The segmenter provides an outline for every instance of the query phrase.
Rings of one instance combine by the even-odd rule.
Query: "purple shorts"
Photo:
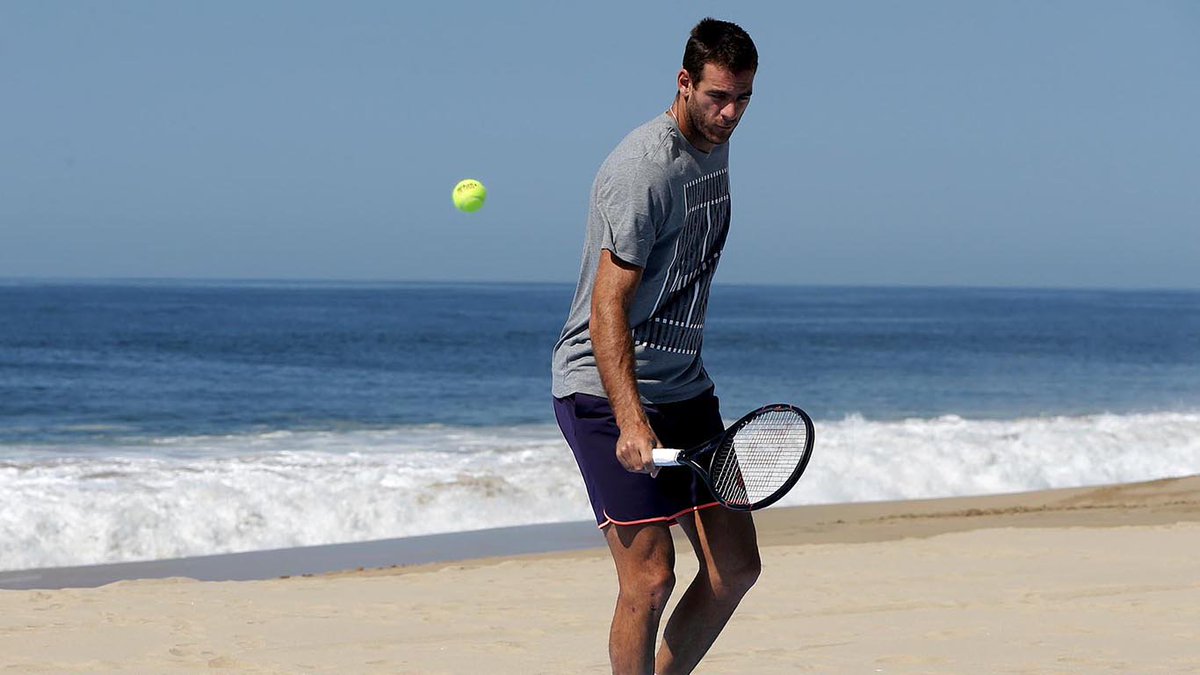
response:
[[[608,399],[579,393],[554,400],[555,415],[560,428],[574,454],[585,483],[598,526],[604,527],[609,524],[630,525],[658,522],[675,523],[679,516],[718,504],[711,493],[693,471],[685,467],[665,467],[656,476],[626,471],[617,460],[615,450],[620,433]],[[711,389],[695,398],[673,404],[643,404],[651,426],[663,447],[686,449],[707,441],[724,430],[718,399]]]

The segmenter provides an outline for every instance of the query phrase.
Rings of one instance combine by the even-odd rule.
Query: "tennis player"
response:
[[[655,447],[689,448],[723,431],[718,399],[700,356],[709,291],[730,223],[728,142],[749,104],[757,65],[757,49],[748,34],[735,24],[708,18],[695,25],[686,44],[675,97],[669,108],[625,137],[601,166],[592,188],[580,278],[570,312],[553,354],[553,390],[556,419],[578,463],[595,514],[615,563],[620,588],[608,643],[613,673],[661,674],[690,673],[706,653],[760,573],[760,563],[755,528],[749,513],[723,510],[694,473],[686,468],[652,469],[651,450]],[[675,551],[670,530],[673,523],[682,527],[699,562],[699,570],[668,620],[657,655],[654,651],[661,617],[675,584]]]

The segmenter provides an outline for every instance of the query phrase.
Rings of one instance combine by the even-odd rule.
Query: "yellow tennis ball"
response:
[[[453,203],[459,210],[470,213],[475,212],[482,208],[487,196],[487,190],[481,182],[473,179],[466,179],[459,182],[455,187],[452,193]]]

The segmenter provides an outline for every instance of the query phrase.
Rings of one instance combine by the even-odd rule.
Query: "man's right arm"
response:
[[[629,471],[648,473],[653,469],[651,449],[658,446],[658,440],[650,426],[641,403],[637,385],[631,327],[629,323],[629,311],[642,277],[642,268],[622,261],[605,248],[601,254],[593,290],[589,330],[600,377],[620,430],[616,451],[618,461]]]

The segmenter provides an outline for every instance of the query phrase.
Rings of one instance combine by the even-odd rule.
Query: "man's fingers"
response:
[[[618,440],[617,456],[619,463],[628,471],[638,473],[655,474],[657,470],[653,463],[653,448],[660,446],[657,439],[654,435],[636,436],[624,437]]]

